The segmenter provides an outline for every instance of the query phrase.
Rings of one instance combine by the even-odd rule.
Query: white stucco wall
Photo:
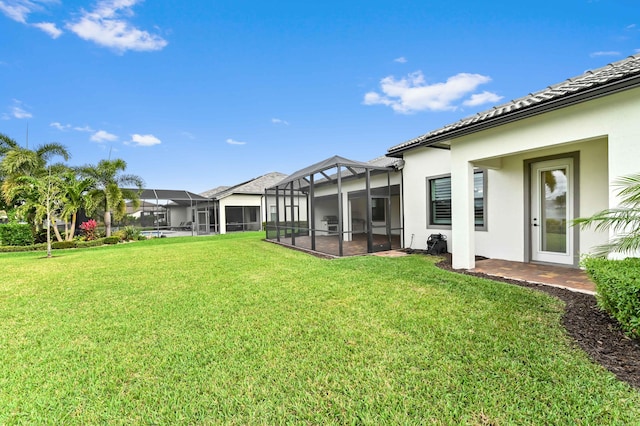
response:
[[[220,226],[220,234],[226,234],[226,207],[256,206],[260,207],[260,213],[261,221],[266,221],[265,210],[263,204],[264,196],[260,195],[240,194],[233,194],[219,200],[219,206],[220,204],[219,212],[220,216],[219,220]]]
[[[419,148],[408,152],[404,154],[405,165],[403,171],[403,191],[404,211],[405,247],[411,247],[415,249],[426,249],[426,242],[429,235],[435,233],[443,233],[450,241],[451,229],[429,228],[427,222],[427,178],[450,174],[450,151],[433,148]]]
[[[640,171],[640,119],[640,89],[634,89],[547,113],[453,140],[451,155],[453,201],[454,214],[453,228],[456,232],[452,237],[451,246],[475,247],[493,257],[525,261],[524,240],[518,241],[524,234],[522,219],[524,204],[523,182],[518,182],[525,173],[519,165],[524,159],[541,157],[563,152],[580,151],[580,192],[581,196],[580,215],[586,216],[601,208],[617,206],[616,198],[604,183],[622,175]],[[496,171],[503,188],[509,188],[514,191],[505,196],[497,195],[501,204],[495,205],[496,191],[500,191],[500,185],[489,183],[489,232],[483,236],[470,232],[466,214],[459,213],[468,206],[468,165],[490,162],[498,158],[502,158],[502,167]],[[602,241],[604,236],[593,231],[582,231],[580,241],[580,251],[584,252],[595,243]],[[462,248],[457,258],[454,251],[454,266],[461,268],[474,267],[473,256]],[[513,212],[512,220],[499,210]],[[521,221],[520,227],[515,223]]]
[[[473,254],[495,258],[527,262],[525,211],[527,192],[525,188],[525,161],[579,151],[579,215],[584,217],[608,207],[615,207],[618,201],[609,183],[619,176],[640,172],[640,89],[634,89],[462,137],[451,141],[451,151],[428,148],[418,148],[404,153],[404,190],[405,246],[409,246],[413,237],[412,248],[424,248],[429,234],[442,233],[448,236],[449,251],[454,253],[454,267],[469,268],[474,266]],[[453,223],[452,230],[427,227],[427,177],[452,174],[452,193]],[[473,166],[490,166],[487,175],[487,231],[476,231],[473,224],[472,181]],[[607,234],[588,230],[580,232],[579,251],[586,254],[592,246],[606,242]]]

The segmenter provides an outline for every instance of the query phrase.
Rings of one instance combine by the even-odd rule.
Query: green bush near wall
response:
[[[0,225],[0,245],[11,246],[26,246],[34,244],[34,239],[30,224],[8,223]]]
[[[635,338],[640,338],[640,258],[629,258],[622,260],[612,260],[601,258],[589,258],[584,261],[587,272],[596,285],[598,305],[617,320],[625,331]]]

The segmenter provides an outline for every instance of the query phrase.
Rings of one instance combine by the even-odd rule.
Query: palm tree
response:
[[[83,208],[88,211],[91,207],[91,199],[88,195],[95,185],[93,179],[89,178],[78,178],[74,170],[68,169],[62,176],[62,194],[64,199],[62,208],[60,212],[60,218],[65,221],[65,240],[69,241],[73,240],[76,226],[78,211]],[[71,223],[69,225],[69,219],[71,219]]]
[[[19,146],[17,142],[3,133],[0,133],[0,163],[7,152],[14,148],[18,148]],[[0,189],[5,179],[5,175],[0,167]],[[4,201],[4,197],[0,197],[0,208],[4,208],[8,207]]]
[[[0,133],[0,157],[3,157],[6,152],[12,149],[19,147],[18,143],[14,140],[6,135],[2,133]]]
[[[102,160],[95,166],[90,165],[79,168],[81,174],[93,180],[95,184],[95,188],[88,193],[92,203],[88,212],[90,213],[99,207],[104,213],[105,232],[107,237],[111,235],[111,223],[112,215],[117,220],[125,216],[126,212],[126,200],[130,200],[137,209],[140,202],[139,195],[139,191],[144,185],[142,178],[136,175],[130,174],[118,174],[126,169],[126,162],[121,159],[113,160]],[[125,186],[135,186],[139,190],[122,188]]]
[[[5,199],[7,203],[13,202],[16,195],[10,200],[6,195],[12,183],[17,177],[26,176],[41,177],[47,175],[48,171],[47,166],[52,157],[59,156],[63,157],[65,161],[69,159],[70,155],[66,147],[58,143],[50,143],[41,145],[32,150],[27,148],[20,147],[16,142],[5,136],[0,140],[3,142],[0,146],[5,146],[0,151],[3,155],[0,165],[0,174],[3,178],[2,186],[2,190],[5,194]],[[58,168],[61,166],[54,166]]]
[[[635,254],[640,250],[640,173],[619,178],[614,182],[614,186],[618,187],[618,194],[620,198],[619,208],[607,209],[599,212],[588,218],[577,218],[572,223],[584,229],[594,226],[594,230],[613,230],[617,235],[608,243],[596,247],[593,254],[599,257],[604,257],[611,253]]]

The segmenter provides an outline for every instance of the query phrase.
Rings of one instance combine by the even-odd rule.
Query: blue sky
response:
[[[112,0],[100,1],[34,0],[0,0],[0,130],[24,145],[34,146],[45,142],[61,142],[72,152],[71,166],[118,157],[128,162],[128,172],[142,176],[149,188],[203,191],[216,186],[235,184],[271,171],[290,173],[335,154],[363,162],[383,154],[390,147],[464,117],[640,52],[640,6],[636,0],[573,0],[529,2],[427,1],[226,1]]]

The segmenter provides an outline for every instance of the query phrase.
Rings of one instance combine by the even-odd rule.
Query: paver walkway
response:
[[[588,294],[595,294],[595,285],[589,278],[584,270],[568,267],[517,262],[496,259],[476,260],[476,267],[469,271],[506,278],[550,285]]]

